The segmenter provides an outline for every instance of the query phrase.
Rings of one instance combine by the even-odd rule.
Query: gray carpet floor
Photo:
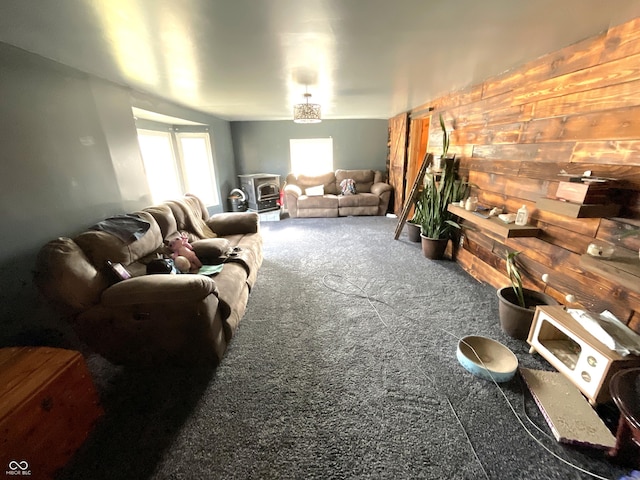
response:
[[[552,369],[542,358],[528,354],[528,344],[503,335],[498,324],[496,289],[476,281],[452,261],[429,261],[422,256],[419,244],[409,242],[404,231],[399,240],[392,240],[396,220],[383,217],[352,217],[327,219],[291,219],[263,223],[265,258],[243,319],[223,362],[214,371],[177,369],[150,372],[131,371],[114,366],[94,355],[88,361],[107,414],[58,479],[551,479],[618,478],[631,469],[612,464],[601,451],[556,443],[519,375],[499,386],[470,374],[455,360],[458,339],[467,335],[484,335],[504,343],[517,355],[521,366],[547,370]]]

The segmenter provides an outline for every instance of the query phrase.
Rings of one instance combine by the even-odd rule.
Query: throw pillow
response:
[[[342,180],[340,184],[341,190],[342,195],[352,195],[356,194],[356,185],[354,180],[350,178]]]
[[[320,196],[324,195],[324,188],[323,184],[318,186],[310,187],[305,189],[305,194],[308,196]]]
[[[215,264],[217,259],[225,254],[231,246],[229,240],[222,238],[217,238],[213,239],[206,239],[194,241],[192,244],[194,251],[199,259],[201,259],[204,263]]]

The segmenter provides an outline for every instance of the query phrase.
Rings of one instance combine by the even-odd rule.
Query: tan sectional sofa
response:
[[[317,176],[294,175],[290,174],[286,177],[284,189],[285,197],[285,206],[291,218],[302,217],[327,217],[373,215],[386,215],[392,189],[391,185],[385,182],[383,172],[371,170],[339,170]],[[355,185],[356,194],[343,194],[341,185],[344,180],[352,180]]]
[[[210,216],[199,198],[188,195],[181,199],[149,207],[130,216],[142,221],[147,230],[125,240],[110,231],[91,229],[72,238],[61,237],[46,244],[39,253],[34,278],[39,289],[69,320],[80,338],[92,349],[114,363],[138,366],[169,364],[181,365],[218,362],[223,356],[245,311],[249,293],[262,262],[262,238],[259,232],[259,216],[255,213],[224,213]],[[154,260],[168,257],[167,242],[182,232],[186,233],[199,259],[206,264],[222,264],[222,270],[214,276],[198,274],[147,274],[147,265]],[[117,282],[106,261],[121,264],[133,277]]]

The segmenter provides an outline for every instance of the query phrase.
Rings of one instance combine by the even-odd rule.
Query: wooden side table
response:
[[[75,351],[45,347],[12,347],[0,349],[0,474],[11,476],[17,475],[35,478],[52,478],[56,471],[64,466],[86,439],[97,420],[103,415],[93,383],[81,354]]]

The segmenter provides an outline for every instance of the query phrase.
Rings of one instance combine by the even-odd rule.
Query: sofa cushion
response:
[[[143,209],[153,216],[157,223],[161,231],[162,238],[165,240],[171,235],[178,231],[176,220],[169,205],[165,204],[160,204]]]
[[[106,289],[102,295],[102,305],[107,306],[118,306],[151,303],[165,303],[198,301],[210,294],[218,294],[215,281],[205,275],[189,274],[177,274],[175,275],[148,275],[134,278],[120,282]]]
[[[360,206],[346,207],[341,206],[338,211],[338,216],[373,216],[378,214],[378,206],[364,206]]]
[[[197,240],[192,243],[193,249],[196,255],[204,264],[211,263],[226,253],[231,246],[229,240],[222,238],[209,239]]]
[[[162,247],[163,243],[162,235],[159,227],[153,216],[149,212],[136,212],[142,218],[150,223],[150,228],[141,238],[130,243],[124,242],[117,237],[108,233],[99,231],[87,231],[77,236],[74,240],[90,260],[96,267],[101,268],[109,260],[114,263],[120,263],[126,266]]]
[[[359,193],[370,193],[375,179],[375,172],[372,170],[346,170],[338,169],[335,173],[336,182],[339,186],[343,180],[350,179],[354,179],[356,186],[356,191]]]
[[[80,311],[98,303],[103,290],[109,286],[110,281],[103,269],[98,270],[89,260],[77,244],[69,238],[61,237],[47,243],[40,251],[37,258],[34,280],[44,295],[64,310]]]
[[[338,208],[338,196],[334,195],[315,196],[311,196],[303,195],[298,198],[298,209],[325,208]]]
[[[292,183],[299,186],[303,191],[307,188],[322,185],[324,188],[324,194],[338,194],[339,192],[336,182],[336,178],[334,172],[330,172],[325,174],[315,176],[299,175],[292,178],[288,175],[287,179],[291,180],[287,183]]]
[[[238,234],[258,233],[259,229],[259,216],[257,212],[226,212],[216,214],[210,217],[206,222],[208,226],[220,236],[226,236]]]
[[[379,203],[379,198],[377,195],[370,193],[360,193],[356,195],[347,195],[338,197],[339,207],[352,207],[369,206],[373,206],[377,207]]]

